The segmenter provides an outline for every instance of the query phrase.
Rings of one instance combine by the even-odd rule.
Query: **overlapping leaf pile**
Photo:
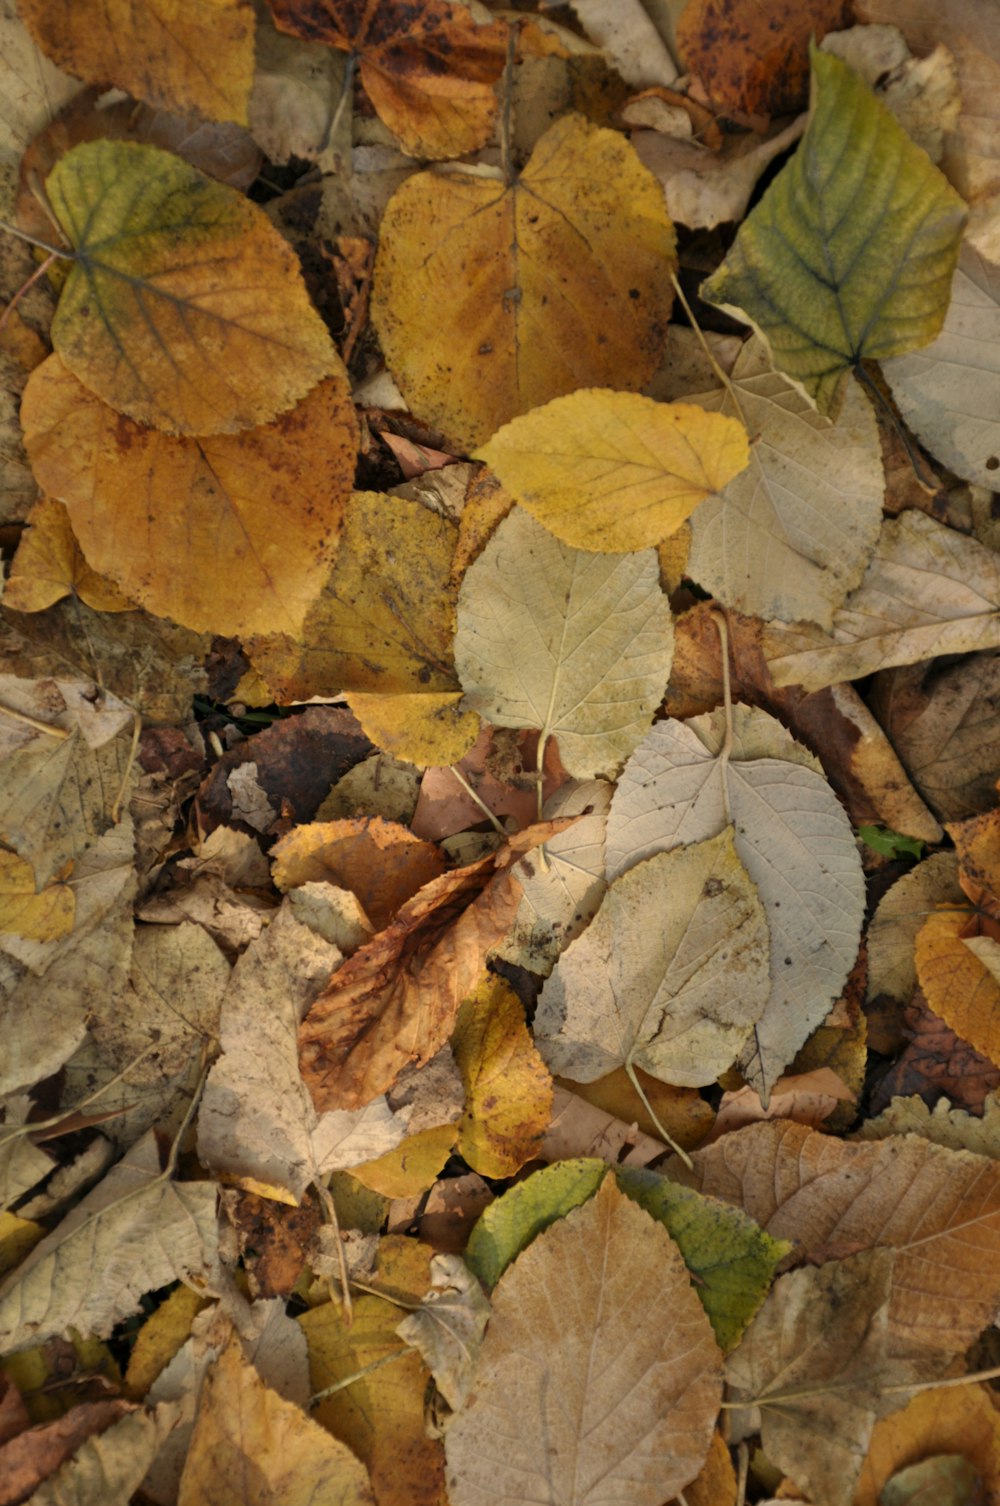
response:
[[[131,5],[0,0],[0,73],[16,103],[0,130],[0,298],[0,523],[17,541],[0,615],[0,1502],[368,1501],[384,1506],[621,1500],[637,1506],[1000,1500],[1000,1415],[991,1401],[988,1331],[1000,1309],[1000,572],[994,514],[997,236],[1000,36],[953,23],[936,52],[933,7],[909,0],[897,32],[826,0],[777,12],[783,53],[711,0],[692,0],[669,38],[636,1],[574,0],[571,23],[448,0],[332,0]],[[789,150],[749,215],[745,206],[768,160]]]

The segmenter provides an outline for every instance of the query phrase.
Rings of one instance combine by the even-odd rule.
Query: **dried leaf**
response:
[[[58,940],[72,931],[76,904],[75,893],[66,883],[58,882],[37,890],[32,865],[13,853],[0,848],[0,931],[41,942]]]
[[[88,1506],[97,1502],[118,1506],[132,1500],[153,1462],[177,1425],[177,1409],[169,1403],[160,1403],[152,1412],[132,1411],[98,1436],[87,1439],[75,1455],[35,1491],[32,1499],[36,1506],[78,1506]]]
[[[323,881],[353,891],[377,932],[388,925],[400,907],[425,885],[441,875],[445,862],[439,850],[398,824],[373,817],[301,824],[279,841],[272,850],[274,881],[283,892],[310,881]]]
[[[482,442],[511,418],[581,385],[638,387],[652,374],[660,354],[672,300],[669,274],[675,260],[673,232],[658,185],[618,133],[595,128],[575,114],[557,120],[538,143],[527,166],[513,184],[457,172],[423,173],[409,179],[395,194],[382,221],[371,312],[390,368],[408,401],[424,418],[467,446]]]
[[[915,956],[918,980],[931,1010],[960,1036],[994,1063],[1000,1062],[1000,983],[990,967],[962,938],[972,918],[968,907],[938,910],[925,919],[916,937]]]
[[[488,1178],[510,1177],[535,1156],[552,1111],[552,1082],[527,1029],[522,1006],[510,986],[500,978],[489,974],[460,1006],[451,1042],[465,1087],[466,1109],[459,1127],[458,1150],[468,1165]]]
[[[994,1497],[1000,1487],[1000,1415],[992,1403],[990,1388],[972,1384],[965,1386],[945,1386],[915,1395],[905,1408],[876,1422],[856,1490],[855,1506],[881,1506],[885,1483],[901,1469],[932,1454],[959,1454],[972,1463]]]
[[[747,11],[731,0],[694,0],[684,8],[677,23],[676,44],[684,69],[696,75],[713,105],[723,114],[734,111],[745,115],[768,116],[788,114],[803,108],[808,84],[808,50],[811,36],[818,43],[826,33],[848,25],[852,7],[843,0],[775,0]]]
[[[419,1350],[432,1373],[439,1390],[450,1407],[457,1411],[467,1399],[484,1332],[491,1313],[491,1307],[478,1282],[461,1259],[455,1254],[435,1254],[430,1263],[432,1287],[419,1307],[399,1324],[396,1331],[405,1342]]]
[[[78,597],[97,612],[129,611],[134,605],[112,582],[104,578],[88,564],[72,530],[66,508],[61,503],[40,496],[26,517],[27,529],[21,540],[3,594],[4,605],[11,610],[25,612],[41,611],[66,596]]]

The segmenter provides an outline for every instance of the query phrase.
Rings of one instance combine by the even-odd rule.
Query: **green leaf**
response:
[[[915,145],[856,72],[836,57],[812,49],[811,117],[800,147],[743,224],[726,259],[701,290],[702,297],[757,325],[770,342],[776,366],[802,384],[821,412],[836,416],[847,372],[863,359],[880,360],[918,349],[938,336],[947,309],[965,213],[964,203],[921,149]]]
[[[544,1229],[593,1196],[607,1171],[606,1163],[596,1158],[576,1158],[558,1162],[535,1173],[513,1187],[488,1207],[472,1230],[465,1255],[466,1263],[487,1288],[492,1289],[508,1266]]]
[[[910,855],[918,859],[923,855],[924,840],[903,835],[883,826],[873,825],[863,825],[858,828],[859,835],[866,845],[884,857],[893,858]]]
[[[621,1190],[668,1230],[695,1279],[695,1288],[723,1351],[732,1351],[768,1293],[778,1264],[793,1249],[790,1241],[773,1239],[741,1210],[677,1184],[655,1172],[645,1169],[618,1167],[615,1174]]]

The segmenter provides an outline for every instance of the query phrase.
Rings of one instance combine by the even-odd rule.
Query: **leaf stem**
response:
[[[710,347],[688,301],[675,272],[671,272],[671,281],[675,292],[685,311],[698,340],[704,351],[712,369],[730,398],[743,425],[749,435],[749,425],[742,409],[736,389],[729,376],[722,368]]]
[[[325,1220],[331,1227],[334,1233],[338,1256],[338,1272],[341,1286],[343,1313],[345,1325],[349,1327],[353,1324],[353,1304],[351,1294],[351,1284],[347,1267],[345,1250],[334,1200],[330,1190],[318,1176],[313,1183],[320,1202]]]
[[[34,284],[42,278],[58,257],[58,253],[52,251],[45,259],[16,291],[0,317],[0,332],[4,329],[10,316],[23,296],[29,291]]]
[[[716,609],[710,613],[716,625],[720,640],[721,663],[723,686],[723,699],[725,718],[725,737],[717,759],[721,775],[726,824],[732,824],[730,792],[728,777],[728,767],[734,739],[729,658],[728,625],[723,611]]]
[[[348,100],[352,98],[353,93],[354,75],[356,67],[356,54],[350,51],[347,55],[339,100],[328,121],[326,129],[317,147],[317,153],[322,153],[331,144],[340,126]]]
[[[405,1346],[396,1351],[384,1355],[358,1370],[314,1394],[309,1399],[308,1405],[310,1410],[325,1399],[354,1384],[371,1372],[376,1370],[387,1364],[410,1355],[413,1351]]]
[[[460,771],[456,765],[453,764],[449,766],[454,776],[467,794],[484,814],[496,831],[506,840],[507,833],[495,814],[486,804]]]
[[[8,233],[48,253],[53,257],[72,261],[76,259],[76,251],[56,247],[20,229],[20,228],[0,220],[0,231]]]
[[[45,723],[26,714],[17,711],[0,703],[0,716],[7,717],[31,727],[35,730],[62,740],[73,736],[72,732],[62,728]]]
[[[674,1152],[689,1170],[693,1170],[693,1163],[688,1154],[673,1138],[662,1124],[645,1093],[640,1083],[630,1056],[624,1062],[626,1073],[635,1090],[661,1138]]]
[[[509,27],[507,46],[507,53],[503,77],[503,106],[500,119],[500,145],[501,163],[505,187],[511,187],[515,176],[512,159],[512,120],[514,67],[521,22],[519,20]]]

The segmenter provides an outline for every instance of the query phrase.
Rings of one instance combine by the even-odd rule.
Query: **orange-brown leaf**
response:
[[[792,113],[804,107],[808,89],[810,36],[819,42],[826,33],[850,24],[850,0],[766,0],[750,5],[743,0],[690,0],[677,23],[676,46],[685,68],[697,76],[716,109],[748,115],[771,116]]]
[[[399,908],[424,885],[441,875],[445,862],[437,847],[414,836],[405,826],[376,817],[301,824],[276,844],[272,851],[275,882],[283,891],[311,881],[329,882],[354,893],[377,932],[387,926]]]
[[[967,935],[979,933],[974,918],[966,908],[941,907],[928,917],[917,934],[915,956],[918,979],[930,1009],[961,1037],[993,1062],[1000,1063],[1000,982],[964,942]]]

